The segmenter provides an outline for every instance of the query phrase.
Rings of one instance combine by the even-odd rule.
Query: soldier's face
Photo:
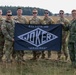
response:
[[[11,13],[7,13],[6,17],[9,21],[12,17],[12,14]]]
[[[33,16],[36,17],[37,16],[37,12],[33,12]]]
[[[64,12],[59,12],[59,15],[62,19],[64,16]]]
[[[46,11],[44,14],[45,17],[48,17],[49,15],[48,11],[47,13]]]
[[[0,15],[2,15],[2,10],[0,10]]]
[[[73,12],[72,13],[72,17],[76,19],[76,11],[75,11]]]
[[[18,9],[17,11],[17,15],[22,15],[23,12],[22,9]]]

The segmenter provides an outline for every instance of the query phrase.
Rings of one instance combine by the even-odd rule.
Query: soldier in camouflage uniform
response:
[[[28,23],[26,18],[22,16],[23,10],[20,8],[18,8],[17,11],[17,15],[14,19],[15,22],[18,23],[27,24]],[[16,51],[17,59],[17,60],[22,61],[24,61],[23,57],[24,55],[24,51]],[[13,52],[13,58],[14,56],[15,52],[14,54]]]
[[[72,16],[73,18],[70,23],[69,28],[70,33],[68,43],[68,47],[71,61],[73,66],[76,67],[76,9],[75,9],[73,10],[72,11]]]
[[[65,56],[65,60],[67,60],[68,56],[68,53],[66,45],[67,46],[66,40],[68,33],[68,31],[66,31],[66,28],[69,23],[69,20],[64,17],[64,12],[65,11],[61,10],[59,12],[60,19],[56,22],[59,24],[59,23],[63,25],[62,32],[62,50]],[[61,51],[59,51],[58,54],[58,59],[60,59],[61,55]]]
[[[2,61],[3,53],[4,41],[4,35],[2,34],[1,27],[3,19],[2,16],[2,10],[0,8],[0,61]]]
[[[49,17],[49,13],[48,10],[45,10],[44,13],[44,17],[42,21],[42,24],[46,25],[47,24],[54,24],[54,23],[53,19]],[[45,58],[45,54],[43,50],[42,53],[42,57],[40,58],[44,59]],[[48,51],[48,57],[49,59],[51,55],[51,51]]]
[[[6,18],[3,22],[1,28],[2,32],[4,36],[5,40],[3,51],[5,51],[5,56],[6,62],[11,62],[11,57],[10,57],[12,50],[11,50],[13,45],[14,39],[14,21],[12,19],[12,14],[11,10],[8,10],[6,16]]]
[[[29,23],[32,24],[41,24],[41,19],[37,17],[38,12],[35,8],[33,11],[33,17],[34,18],[30,19]],[[38,58],[39,58],[41,52],[39,51],[33,51],[33,58],[31,59],[36,60]]]

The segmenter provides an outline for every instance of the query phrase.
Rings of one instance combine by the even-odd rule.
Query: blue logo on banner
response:
[[[18,36],[18,38],[31,44],[37,47],[38,47],[47,43],[59,37],[55,35],[46,31],[41,29],[42,28],[37,28],[33,30]]]

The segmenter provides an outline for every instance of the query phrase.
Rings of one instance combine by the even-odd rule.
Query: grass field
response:
[[[25,54],[25,55],[24,59],[25,57],[25,62],[23,62],[19,63],[14,61],[15,62],[10,63],[6,63],[2,62],[4,63],[0,62],[0,75],[76,75],[76,68],[73,68],[71,65],[71,63],[69,59],[68,59],[67,63],[64,59],[63,57],[61,61],[56,60],[56,56],[57,58],[56,53],[57,52],[52,52],[52,54],[51,59],[48,60],[44,59],[34,60],[30,60],[31,57],[32,59],[32,53],[27,51]],[[47,56],[46,57],[47,59]]]

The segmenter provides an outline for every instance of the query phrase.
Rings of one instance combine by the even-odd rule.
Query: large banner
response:
[[[14,37],[15,40],[14,45],[14,49],[17,50],[53,50],[57,51],[61,50],[62,36],[62,25],[60,24],[56,24],[44,25],[38,24],[40,25],[34,25],[28,24],[28,25],[16,23],[15,26],[15,30],[14,34],[15,38]]]

